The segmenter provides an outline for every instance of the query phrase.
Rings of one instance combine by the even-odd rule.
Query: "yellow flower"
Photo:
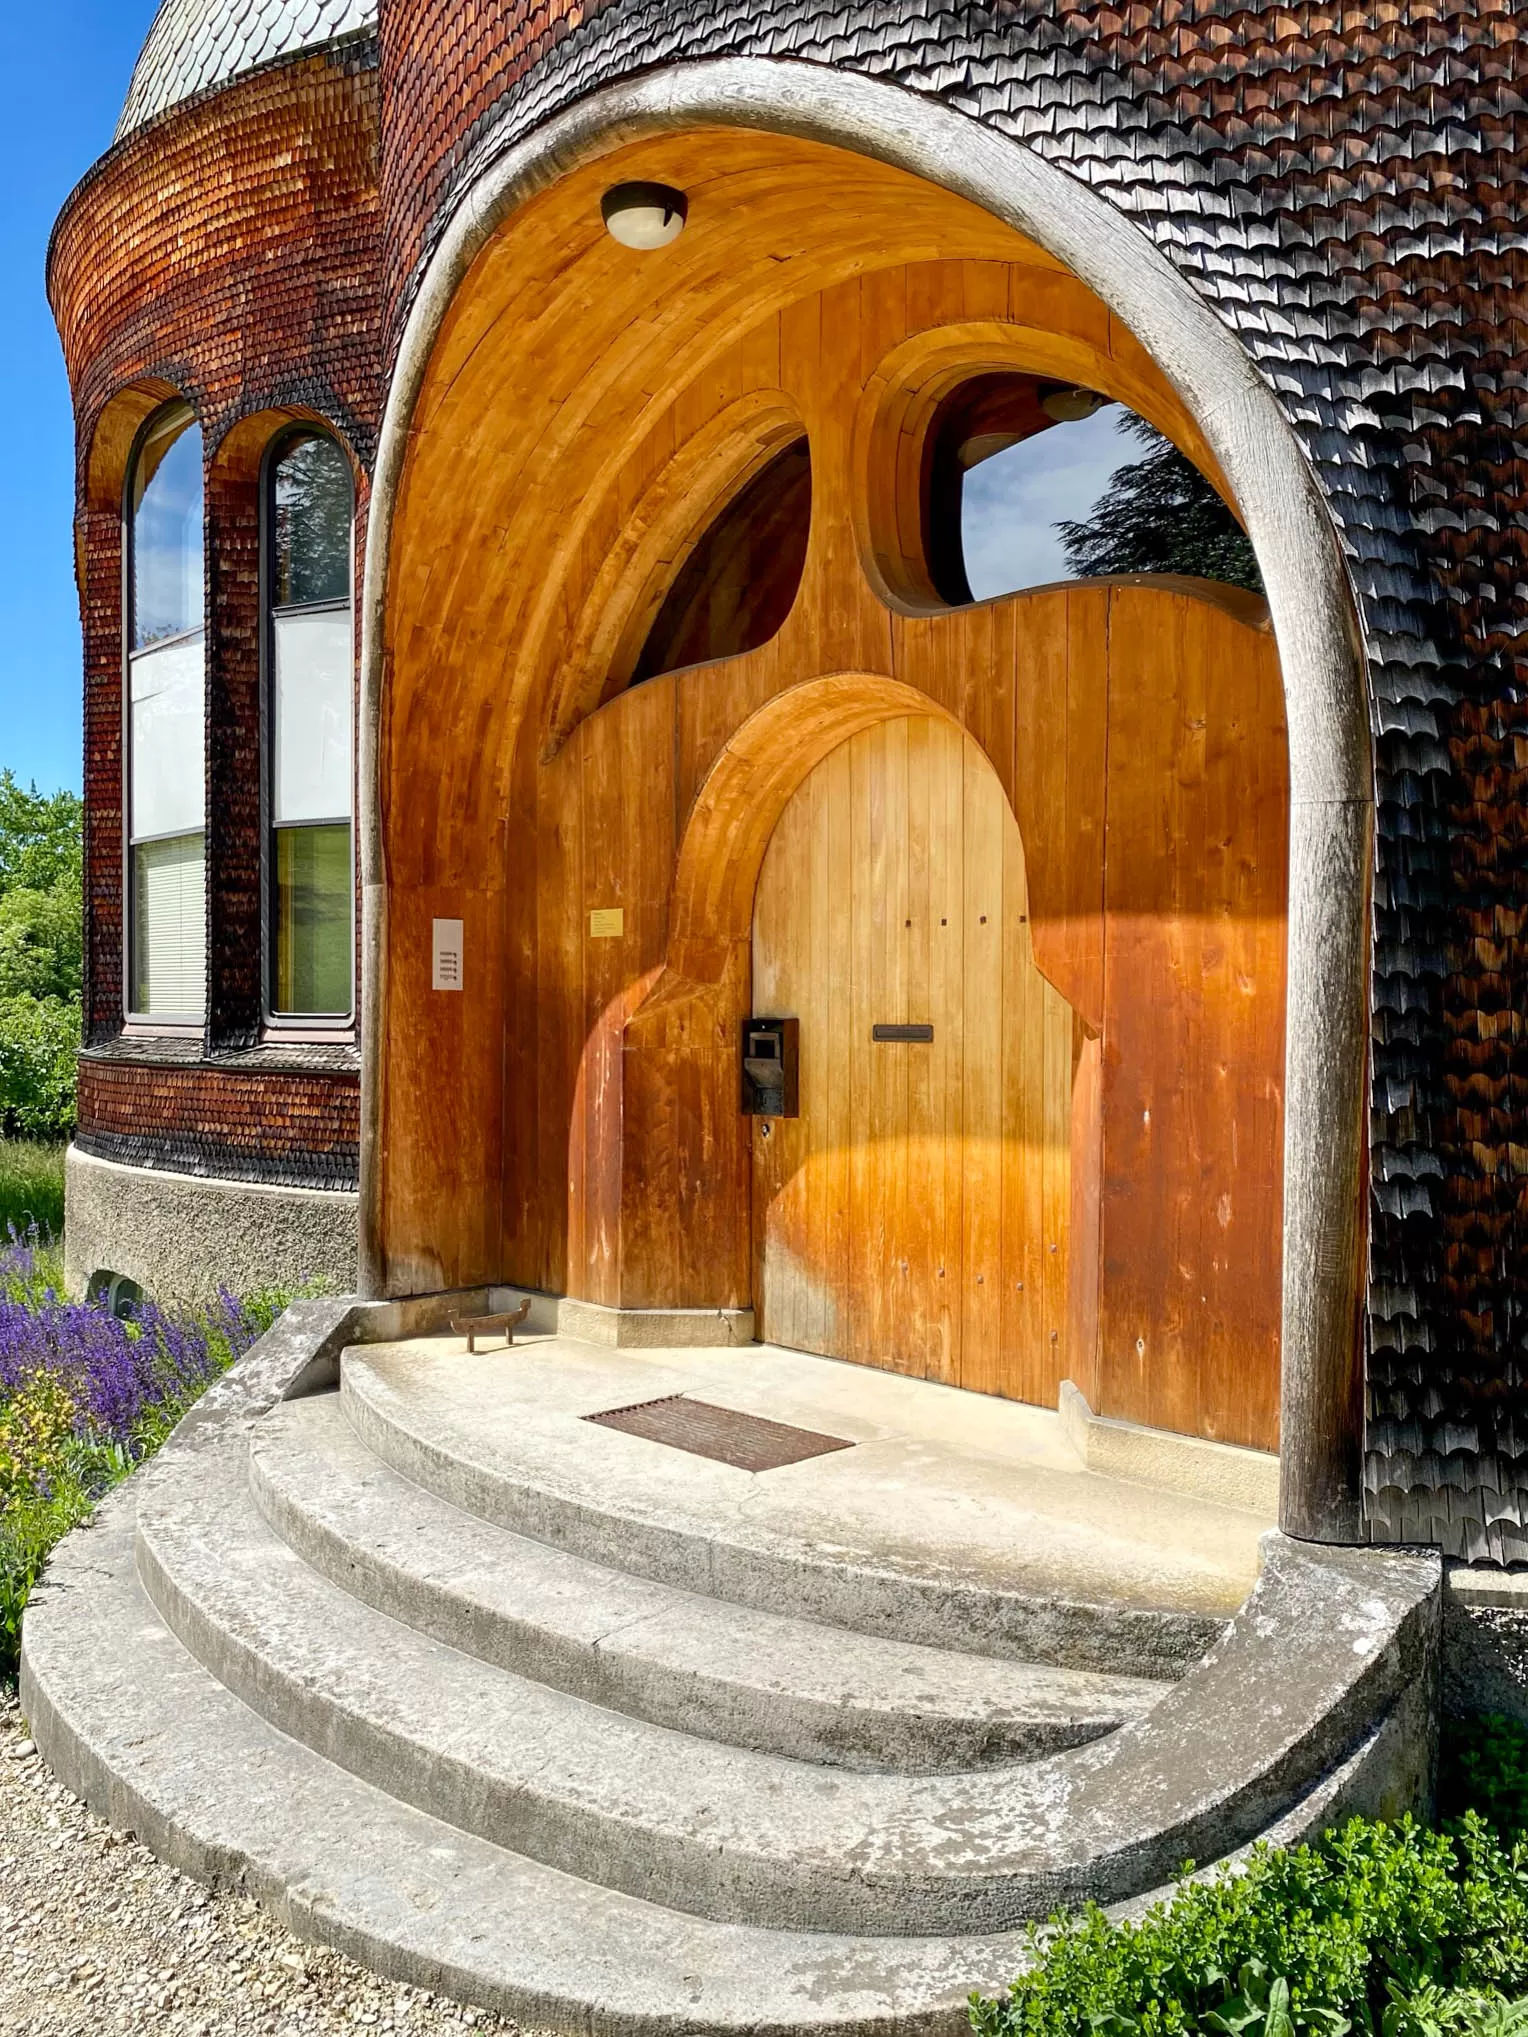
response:
[[[40,1479],[50,1470],[75,1431],[76,1403],[65,1385],[53,1375],[41,1371],[30,1378],[0,1410],[0,1506],[21,1495],[36,1490]]]

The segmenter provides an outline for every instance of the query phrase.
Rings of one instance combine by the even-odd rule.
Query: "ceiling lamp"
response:
[[[1115,400],[1096,391],[1081,387],[1054,389],[1041,399],[1041,408],[1052,421],[1063,423],[1080,422],[1090,417]]]
[[[672,187],[652,182],[627,182],[606,190],[600,205],[607,230],[622,245],[630,249],[648,251],[665,247],[677,239],[686,224],[688,205],[686,194]]]

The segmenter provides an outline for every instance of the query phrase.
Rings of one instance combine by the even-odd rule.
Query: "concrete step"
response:
[[[360,1603],[307,1567],[261,1518],[249,1494],[244,1434],[208,1432],[183,1462],[167,1461],[145,1487],[139,1504],[138,1571],[162,1618],[221,1682],[278,1727],[417,1809],[578,1877],[718,1921],[885,1936],[991,1933],[1081,1900],[1120,1901],[1169,1878],[1185,1858],[1214,1859],[1254,1836],[1341,1762],[1414,1678],[1426,1651],[1424,1607],[1436,1596],[1434,1567],[1277,1545],[1259,1590],[1218,1649],[1143,1717],[1102,1741],[1025,1765],[940,1776],[853,1774],[716,1744],[612,1712],[457,1652]]]
[[[967,1992],[998,1993],[1024,1962],[1027,1936],[1014,1933],[919,1939],[768,1930],[699,1920],[564,1874],[435,1820],[362,1781],[274,1728],[221,1685],[164,1626],[134,1573],[136,1480],[58,1550],[27,1614],[22,1676],[24,1714],[59,1778],[102,1816],[199,1881],[248,1892],[296,1934],[341,1950],[389,1978],[444,1992],[535,2029],[607,2037],[956,2037],[967,2028]],[[1399,1778],[1393,1713],[1264,1836],[1291,1845],[1348,1811],[1384,1812]],[[1136,1915],[1164,1891],[1151,1890],[1110,1913]]]
[[[164,1626],[134,1575],[134,1491],[130,1487],[58,1552],[27,1616],[22,1698],[27,1718],[61,1780],[118,1828],[132,1830],[161,1857],[200,1880],[249,1892],[292,1931],[346,1952],[385,1976],[440,1991],[512,2018],[526,2030],[551,2029],[592,2037],[733,2037],[959,2037],[969,1989],[999,1990],[1023,1962],[1018,1934],[938,1940],[779,1932],[702,1920],[566,1875],[431,1818],[283,1735],[222,1686]]]
[[[470,1517],[398,1474],[367,1450],[345,1419],[337,1396],[327,1395],[279,1407],[250,1433],[250,1485],[265,1519],[308,1564],[367,1605],[468,1654],[608,1708],[720,1742],[837,1767],[930,1773],[1038,1757],[1095,1739],[1148,1710],[1168,1686],[1160,1682],[1014,1662],[888,1641],[713,1599],[605,1567]]]
[[[461,1510],[574,1555],[688,1591],[915,1645],[1112,1674],[1176,1678],[1213,1644],[1255,1580],[1258,1521],[1233,1510],[1088,1474],[1066,1448],[1054,1415],[762,1347],[727,1354],[616,1352],[556,1339],[471,1361],[459,1345],[429,1340],[346,1353],[340,1389],[350,1424],[376,1457]],[[587,1414],[681,1392],[846,1437],[857,1447],[759,1476],[583,1420]]]

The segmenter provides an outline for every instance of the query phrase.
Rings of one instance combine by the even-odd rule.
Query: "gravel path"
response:
[[[27,1739],[14,1695],[0,1692],[0,2034],[19,2037],[115,2037],[116,2032],[152,2032],[158,2037],[316,2037],[338,2032],[503,2033],[517,2028],[499,2018],[377,1978],[344,1957],[292,1938],[246,1898],[210,1892],[157,1861],[147,1850],[105,1826],[55,1781]]]

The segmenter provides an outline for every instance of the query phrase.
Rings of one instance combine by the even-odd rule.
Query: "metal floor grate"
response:
[[[589,1423],[632,1434],[756,1473],[782,1467],[855,1446],[849,1441],[677,1395],[583,1417]]]

